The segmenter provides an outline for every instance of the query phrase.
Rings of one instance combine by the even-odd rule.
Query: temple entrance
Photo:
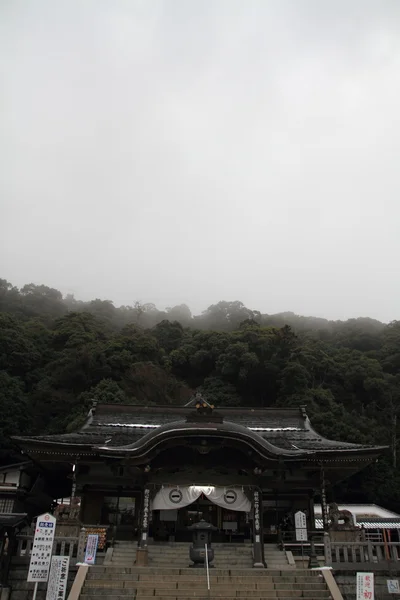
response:
[[[213,533],[213,541],[218,542],[231,542],[238,543],[250,540],[250,522],[249,511],[237,510],[218,505],[202,493],[194,502],[181,508],[154,510],[153,515],[153,538],[155,542],[160,541],[190,542],[193,538],[187,527],[203,519],[218,528],[218,532]]]
[[[101,512],[101,523],[108,527],[109,535],[119,541],[129,541],[138,539],[139,531],[139,512],[141,499],[139,494],[128,496],[123,495],[109,496],[104,496]]]

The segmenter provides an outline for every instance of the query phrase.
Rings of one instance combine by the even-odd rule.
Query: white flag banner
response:
[[[152,510],[168,510],[180,508],[190,505],[198,499],[202,494],[214,503],[225,508],[236,511],[251,512],[251,503],[241,488],[235,487],[205,486],[184,486],[180,487],[164,487],[158,491],[154,498],[152,506]]]

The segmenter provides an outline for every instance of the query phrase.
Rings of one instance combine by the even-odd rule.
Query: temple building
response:
[[[276,540],[281,524],[298,510],[305,512],[309,530],[315,529],[314,497],[320,498],[322,525],[327,525],[326,489],[376,461],[385,447],[365,446],[325,439],[314,430],[304,408],[215,408],[198,394],[188,405],[180,407],[101,404],[93,406],[84,425],[78,432],[59,435],[13,438],[26,456],[32,459],[46,474],[47,481],[53,482],[53,498],[71,496],[79,515],[79,521],[86,526],[105,528],[109,540],[137,540],[139,548],[145,549],[148,543],[160,541],[190,541],[188,526],[202,518],[218,528],[215,540],[223,542],[252,540],[255,546],[255,561],[262,562],[263,542]]]

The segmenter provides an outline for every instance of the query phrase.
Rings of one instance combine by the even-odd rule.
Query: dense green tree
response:
[[[183,327],[180,322],[176,321],[163,320],[152,329],[152,335],[157,339],[160,346],[163,349],[168,353],[178,348],[181,344],[184,333]]]
[[[29,413],[28,400],[24,392],[24,386],[23,382],[20,378],[10,376],[5,370],[0,370],[0,412],[1,416],[0,425],[0,458],[1,456],[1,451],[8,451],[11,446],[9,436],[24,433],[29,429]]]
[[[400,321],[385,325],[372,319],[353,319],[346,322],[336,322],[288,313],[262,315],[238,301],[225,301],[212,305],[201,315],[193,317],[185,304],[159,311],[154,305],[135,302],[131,306],[115,307],[111,301],[97,299],[84,303],[70,295],[64,298],[58,291],[46,286],[29,284],[20,290],[2,278],[0,282],[0,439],[3,461],[12,451],[9,435],[56,433],[74,430],[82,424],[93,401],[150,404],[185,404],[196,389],[201,391],[217,406],[306,406],[314,426],[323,435],[340,440],[366,444],[380,444],[391,446],[383,459],[334,490],[335,499],[379,502],[400,511],[400,477],[398,463],[400,416]]]

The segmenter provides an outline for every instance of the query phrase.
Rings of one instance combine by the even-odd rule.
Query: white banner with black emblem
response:
[[[230,488],[218,487],[209,488],[210,492],[207,496],[212,502],[227,509],[244,512],[250,512],[251,508],[251,503],[241,488],[234,487]]]
[[[152,509],[155,510],[168,510],[180,508],[190,505],[200,497],[201,493],[200,488],[195,488],[195,486],[187,486],[183,487],[162,487],[156,494],[153,500]]]
[[[190,505],[198,499],[203,494],[212,502],[227,509],[237,511],[250,512],[251,508],[251,503],[242,489],[237,487],[203,486],[179,486],[175,487],[164,487],[158,491],[154,498],[152,510],[168,510],[180,508]]]

